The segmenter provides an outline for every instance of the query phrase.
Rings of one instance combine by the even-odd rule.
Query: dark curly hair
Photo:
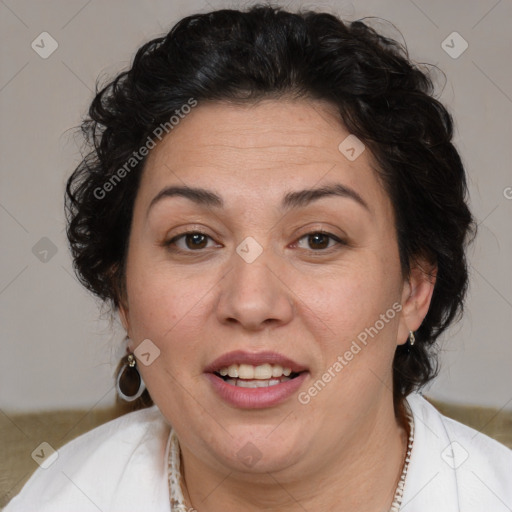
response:
[[[81,129],[90,150],[68,180],[66,191],[67,233],[78,278],[88,289],[117,309],[124,296],[124,270],[133,206],[145,160],[137,152],[156,129],[192,99],[202,101],[255,102],[262,99],[286,97],[325,100],[337,108],[342,123],[368,147],[378,165],[377,173],[393,204],[401,264],[404,276],[408,276],[413,263],[420,258],[437,265],[437,278],[429,311],[416,334],[416,344],[397,346],[393,367],[395,405],[412,391],[426,384],[438,372],[434,341],[462,311],[468,278],[465,248],[475,231],[475,224],[468,208],[465,172],[459,155],[452,143],[453,121],[446,109],[434,96],[433,80],[427,71],[412,63],[404,46],[378,33],[362,21],[345,23],[332,14],[307,11],[292,13],[272,6],[258,5],[244,11],[226,9],[189,16],[178,22],[167,35],[149,41],[137,51],[131,69],[122,73],[96,93]],[[125,164],[137,154],[139,158],[128,171]],[[146,393],[143,405],[152,403]]]

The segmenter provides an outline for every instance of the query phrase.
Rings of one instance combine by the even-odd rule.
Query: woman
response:
[[[271,7],[254,7],[246,12],[223,10],[184,18],[164,37],[151,41],[138,50],[131,68],[97,93],[83,128],[93,148],[68,181],[69,238],[77,272],[84,285],[118,311],[127,333],[127,354],[119,369],[117,384],[120,395],[140,408],[69,443],[49,469],[39,470],[5,510],[74,511],[257,511],[503,511],[512,509],[512,453],[498,442],[442,416],[416,392],[436,375],[434,342],[461,311],[467,283],[465,248],[475,227],[466,202],[465,173],[452,139],[452,117],[434,97],[430,77],[409,61],[403,48],[360,22],[344,23],[330,14],[306,12],[295,14]]]

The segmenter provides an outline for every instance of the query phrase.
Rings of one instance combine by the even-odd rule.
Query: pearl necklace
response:
[[[186,507],[181,487],[180,454],[178,439],[173,429],[170,436],[170,442],[168,464],[168,475],[171,512],[188,512],[195,509]],[[408,468],[414,440],[414,420],[411,412],[408,410],[406,414],[409,426],[409,433],[407,449],[402,472],[395,492],[394,499],[389,512],[399,512],[402,502]]]
[[[405,486],[405,482],[407,474],[414,441],[414,419],[412,413],[409,409],[406,402],[406,415],[409,427],[409,432],[408,441],[405,458],[402,471],[395,493],[394,499],[389,512],[399,512],[402,503]]]

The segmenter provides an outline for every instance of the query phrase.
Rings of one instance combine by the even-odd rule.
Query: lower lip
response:
[[[205,374],[208,379],[219,396],[225,401],[238,408],[249,409],[258,409],[272,407],[282,403],[297,391],[307,377],[307,372],[302,372],[297,377],[276,385],[260,388],[244,388],[232,385],[227,383],[221,378],[215,374],[209,373]]]

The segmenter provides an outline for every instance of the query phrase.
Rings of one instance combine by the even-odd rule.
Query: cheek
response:
[[[129,299],[130,321],[137,338],[153,336],[157,340],[164,340],[173,332],[196,326],[196,319],[204,309],[203,300],[210,290],[214,287],[216,280],[211,274],[204,272],[195,276],[182,272],[178,268],[167,265],[163,262],[154,261],[150,258],[135,254],[127,270],[127,291]]]
[[[396,265],[390,266],[385,260],[378,256],[370,254],[360,258],[352,264],[335,269],[331,274],[314,279],[304,276],[302,280],[297,280],[297,295],[304,306],[304,314],[323,331],[329,333],[332,340],[349,338],[355,336],[364,329],[374,324],[394,303],[400,299],[400,276],[399,269]]]
[[[211,282],[183,280],[175,270],[171,275],[161,268],[144,267],[138,271],[133,267],[133,278],[127,282],[130,301],[130,320],[134,345],[133,350],[144,340],[149,339],[158,349],[159,355],[150,366],[140,366],[140,372],[152,396],[158,404],[167,403],[166,398],[171,390],[173,402],[185,408],[188,394],[179,392],[183,385],[188,389],[192,389],[191,380],[201,374],[199,355],[204,348],[205,340],[204,331],[206,302],[205,291],[211,288]]]

